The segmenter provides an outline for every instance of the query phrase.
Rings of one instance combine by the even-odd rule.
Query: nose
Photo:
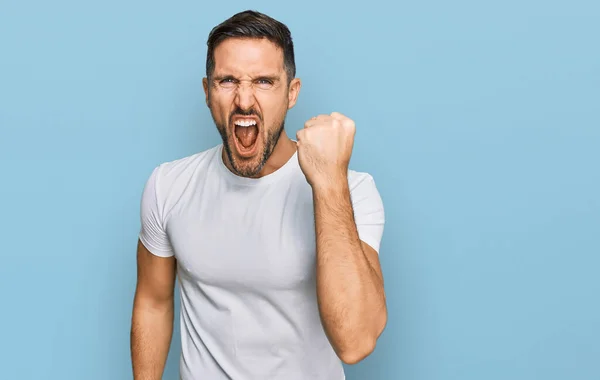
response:
[[[236,99],[236,104],[240,109],[245,110],[250,110],[255,104],[256,98],[255,100],[254,90],[251,85],[245,84],[241,82],[237,88]]]

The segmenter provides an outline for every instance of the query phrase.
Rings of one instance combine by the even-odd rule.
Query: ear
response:
[[[291,109],[296,103],[301,87],[301,82],[299,78],[294,78],[290,83],[288,87],[288,109]]]
[[[208,80],[205,76],[202,81],[205,94],[205,101],[208,107],[209,103],[209,91]]]

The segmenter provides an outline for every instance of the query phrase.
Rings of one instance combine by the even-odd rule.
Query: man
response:
[[[348,170],[355,131],[354,121],[338,112],[310,118],[292,141],[284,132],[286,112],[295,105],[302,84],[296,76],[292,40],[287,26],[263,14],[249,11],[237,14],[213,29],[208,39],[207,76],[203,81],[207,104],[224,143],[200,153],[157,166],[147,180],[141,203],[141,229],[137,250],[138,269],[131,330],[132,363],[135,380],[161,379],[172,336],[174,312],[174,280],[178,277],[181,291],[181,340],[180,375],[182,379],[287,380],[344,380],[343,363],[357,363],[371,353],[385,326],[387,315],[378,251],[384,224],[384,208],[371,175]]]

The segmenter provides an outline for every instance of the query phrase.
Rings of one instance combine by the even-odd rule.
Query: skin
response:
[[[223,161],[232,172],[239,175],[258,178],[274,172],[286,163],[297,150],[300,167],[313,189],[317,253],[317,294],[321,318],[327,336],[340,359],[348,364],[357,363],[373,351],[377,339],[383,330],[387,319],[382,277],[378,253],[359,239],[353,215],[347,176],[347,168],[354,136],[354,123],[341,114],[321,115],[310,120],[296,136],[297,144],[290,139],[283,128],[286,113],[296,104],[301,85],[299,78],[288,79],[283,64],[283,51],[266,39],[244,39],[234,38],[223,41],[215,50],[215,69],[213,75],[203,79],[206,103],[224,143]],[[164,258],[153,255],[138,240],[137,253],[137,282],[133,306],[131,334],[131,350],[134,380],[157,380],[162,378],[172,336],[176,271],[175,257]],[[258,149],[255,155],[245,157],[237,151],[233,142],[233,131],[232,117],[241,114],[251,114],[259,119]],[[329,139],[337,143],[324,144]]]
[[[137,282],[133,305],[131,328],[131,355],[134,380],[161,380],[163,373],[172,337],[174,313],[174,293],[176,274],[176,261],[174,257],[164,258],[156,256],[149,252],[138,239],[137,252]]]
[[[319,310],[324,329],[339,358],[348,365],[360,362],[374,350],[377,340],[383,331],[387,321],[387,312],[383,280],[378,253],[359,238],[354,217],[347,174],[355,135],[355,126],[352,120],[336,111],[331,114],[314,117],[305,123],[305,128],[297,132],[298,157],[301,169],[312,188],[314,205],[317,254],[317,294]]]
[[[296,150],[295,144],[287,135],[283,129],[284,120],[288,110],[295,106],[302,82],[297,77],[288,81],[283,62],[283,51],[266,39],[249,39],[233,38],[223,41],[215,50],[215,70],[209,78],[204,78],[203,83],[207,104],[225,146],[223,159],[227,167],[236,174],[247,177],[260,177],[272,173],[289,160]],[[255,113],[260,118],[258,143],[260,153],[249,158],[242,157],[236,150],[234,142],[232,116],[243,113]]]

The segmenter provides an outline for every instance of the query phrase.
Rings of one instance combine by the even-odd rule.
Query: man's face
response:
[[[289,86],[283,59],[283,51],[267,39],[231,38],[220,43],[214,51],[215,67],[211,77],[203,80],[207,104],[210,109],[212,117],[223,140],[224,148],[232,170],[239,175],[247,177],[255,177],[259,175],[277,143],[283,130],[286,113],[295,103],[300,82],[295,78]]]

